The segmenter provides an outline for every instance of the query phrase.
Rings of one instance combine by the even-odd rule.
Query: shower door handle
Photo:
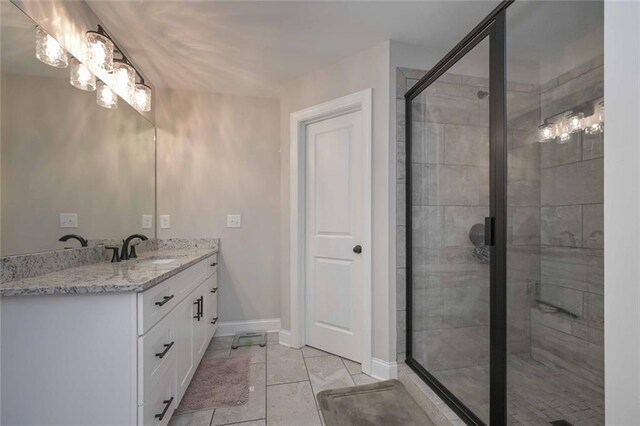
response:
[[[485,217],[484,236],[484,245],[487,246],[492,246],[495,244],[494,237],[494,218],[492,217]]]

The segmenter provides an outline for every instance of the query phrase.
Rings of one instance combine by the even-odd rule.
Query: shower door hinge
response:
[[[485,242],[485,246],[492,246],[495,244],[494,233],[494,218],[492,217],[485,217],[484,236]]]

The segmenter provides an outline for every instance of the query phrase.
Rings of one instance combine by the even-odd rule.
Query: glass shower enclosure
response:
[[[603,2],[503,2],[445,57],[406,93],[407,209],[407,363],[469,424],[604,424],[603,148],[604,126],[603,55]]]

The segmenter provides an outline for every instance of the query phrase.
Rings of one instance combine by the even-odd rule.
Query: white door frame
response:
[[[363,308],[362,331],[363,335],[362,362],[362,371],[367,374],[371,374],[372,362],[372,328],[373,324],[372,313],[372,88],[329,101],[291,114],[290,123],[290,290],[291,346],[298,348],[305,345],[306,297],[305,215],[306,203],[305,197],[306,189],[305,183],[306,169],[306,125],[333,117],[356,111],[362,111],[362,128],[364,161],[363,174],[363,238],[362,242],[363,280],[362,298]]]

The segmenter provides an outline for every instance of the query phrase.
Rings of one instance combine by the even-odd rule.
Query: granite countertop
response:
[[[138,258],[124,261],[118,263],[102,262],[75,267],[30,278],[0,283],[0,296],[54,295],[59,294],[87,294],[123,292],[138,292],[146,290],[213,254],[217,253],[217,248],[176,248],[151,251],[140,254]],[[171,258],[176,260],[169,263],[155,264],[153,259]]]

